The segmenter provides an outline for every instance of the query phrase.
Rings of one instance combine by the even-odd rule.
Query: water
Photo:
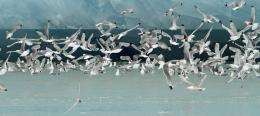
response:
[[[55,76],[49,76],[46,72],[32,76],[27,73],[16,72],[7,74],[1,78],[1,83],[4,83],[8,87],[8,92],[0,94],[0,116],[36,116],[61,116],[65,115],[72,116],[153,116],[233,116],[258,116],[260,112],[259,110],[260,104],[260,94],[258,90],[260,80],[252,76],[251,76],[243,82],[240,80],[236,80],[229,84],[224,84],[228,77],[221,77],[209,76],[204,85],[207,89],[203,92],[191,91],[185,89],[185,85],[182,83],[175,76],[176,86],[172,92],[168,89],[161,71],[155,70],[154,74],[141,75],[136,71],[126,73],[122,73],[119,77],[114,76],[115,70],[109,69],[105,75],[93,76],[85,75],[81,72],[76,71],[72,71]],[[78,83],[81,83],[81,96],[82,102],[70,112],[66,114],[63,113],[75,102],[77,95]],[[196,77],[192,78],[196,81]],[[240,88],[242,84],[244,88]]]

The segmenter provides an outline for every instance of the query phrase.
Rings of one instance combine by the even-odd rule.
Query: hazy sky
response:
[[[9,28],[18,23],[22,23],[24,26],[24,28],[40,28],[46,23],[47,19],[51,19],[53,23],[53,28],[70,28],[77,27],[80,25],[84,25],[84,28],[95,28],[95,24],[101,21],[106,20],[116,22],[121,25],[125,25],[129,27],[133,26],[140,22],[146,27],[151,28],[157,27],[160,28],[168,28],[170,25],[170,17],[166,17],[162,14],[171,6],[178,1],[174,0],[0,0],[0,28]],[[248,19],[250,11],[250,7],[253,3],[257,8],[257,5],[260,5],[260,1],[254,0],[248,1],[247,6],[239,11],[232,11],[224,6],[228,0],[182,0],[184,5],[178,8],[178,12],[182,15],[182,19],[181,23],[185,24],[189,28],[193,28],[197,26],[200,22],[199,18],[202,17],[195,11],[193,6],[196,4],[205,12],[215,15],[221,19],[225,21],[229,21],[231,19],[235,20],[238,24],[242,25],[242,20]],[[137,12],[133,15],[124,17],[118,14],[123,10],[129,8],[133,8]]]

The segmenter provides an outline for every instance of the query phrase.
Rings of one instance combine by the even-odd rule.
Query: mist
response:
[[[15,25],[20,23],[24,25],[24,28],[34,29],[43,27],[49,18],[52,22],[52,28],[63,29],[72,28],[76,28],[81,25],[85,28],[90,29],[94,29],[96,23],[104,20],[116,22],[120,25],[123,25],[127,28],[134,26],[138,23],[142,23],[143,26],[147,28],[161,28],[166,29],[170,26],[170,22],[171,18],[164,16],[164,12],[173,5],[179,1],[175,0],[18,0],[0,0],[0,28],[11,28]],[[188,29],[194,29],[199,23],[201,19],[201,15],[195,11],[193,6],[197,5],[205,12],[214,15],[220,19],[227,23],[231,18],[240,27],[244,25],[243,21],[248,19],[250,16],[250,6],[253,5],[258,9],[257,5],[260,5],[260,1],[254,0],[248,1],[245,7],[238,11],[233,11],[230,9],[225,7],[225,3],[229,0],[179,0],[183,2],[183,6],[179,7],[177,11],[181,16],[181,23],[185,24]],[[135,9],[135,14],[124,16],[120,15],[120,11],[130,8]],[[257,17],[258,22],[260,17]],[[257,16],[260,14],[257,12]]]

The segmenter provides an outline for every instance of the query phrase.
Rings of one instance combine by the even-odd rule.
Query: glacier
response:
[[[195,11],[193,6],[197,5],[205,12],[216,16],[225,22],[227,22],[232,19],[238,24],[238,28],[244,26],[243,21],[248,19],[250,16],[250,6],[255,5],[256,7],[260,5],[260,1],[255,0],[247,1],[246,6],[238,11],[233,11],[230,9],[225,7],[225,3],[232,1],[233,0],[163,0],[39,0],[0,0],[0,28],[10,28],[14,25],[20,23],[24,25],[24,28],[33,29],[38,28],[42,28],[46,23],[48,19],[52,20],[52,28],[66,29],[69,28],[76,28],[83,24],[83,28],[91,29],[95,28],[95,24],[101,21],[105,20],[117,22],[120,25],[125,25],[126,27],[130,27],[135,25],[140,22],[144,27],[151,28],[159,28],[166,29],[170,26],[170,22],[171,18],[164,16],[164,12],[173,5],[179,1],[183,1],[183,6],[179,7],[177,11],[181,14],[181,23],[185,24],[188,29],[193,29],[199,24],[201,16]],[[120,15],[120,12],[129,8],[134,8],[136,13],[128,16],[124,16]],[[257,12],[257,16],[259,16],[259,12]],[[259,17],[256,18],[259,20]]]

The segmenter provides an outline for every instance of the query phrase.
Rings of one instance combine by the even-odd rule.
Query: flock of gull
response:
[[[49,29],[52,21],[48,20],[47,24],[43,31],[36,31],[39,38],[33,39],[26,36],[19,38],[14,37],[14,33],[23,27],[21,24],[17,25],[10,31],[6,32],[6,39],[13,42],[5,47],[10,48],[20,45],[20,49],[12,51],[7,51],[8,57],[1,61],[0,75],[15,71],[23,72],[27,72],[34,75],[47,70],[51,76],[72,70],[82,71],[87,74],[94,75],[105,73],[107,68],[115,68],[115,76],[119,76],[122,72],[128,72],[134,70],[139,70],[141,75],[153,72],[157,68],[163,71],[166,82],[171,90],[175,87],[173,79],[174,76],[178,77],[181,81],[187,85],[187,90],[204,91],[203,83],[207,77],[205,69],[213,75],[230,77],[226,83],[230,83],[235,79],[245,79],[249,73],[254,72],[256,76],[259,76],[260,66],[256,61],[259,56],[259,52],[257,44],[260,40],[260,29],[255,16],[256,10],[254,6],[251,6],[251,15],[248,20],[244,22],[245,26],[240,30],[237,29],[235,24],[231,19],[228,26],[222,23],[222,21],[216,17],[203,11],[199,6],[195,5],[194,8],[201,16],[201,22],[193,32],[187,33],[184,24],[181,23],[180,16],[176,9],[182,7],[183,3],[179,1],[163,14],[173,19],[169,28],[172,32],[179,31],[181,32],[172,36],[168,33],[159,29],[148,29],[142,28],[140,23],[135,26],[121,32],[115,33],[111,30],[118,28],[117,22],[103,21],[96,24],[96,28],[101,32],[97,39],[94,39],[94,34],[86,35],[81,28],[77,29],[72,35],[64,38],[53,38],[50,34]],[[236,46],[231,46],[225,45],[221,47],[219,43],[215,43],[215,47],[212,51],[209,47],[211,43],[209,39],[213,26],[208,31],[204,37],[195,41],[197,31],[205,25],[211,25],[215,23],[219,25],[230,34],[230,41]],[[172,51],[172,46],[177,46],[183,50],[184,58],[175,60],[166,61],[162,54],[153,54],[154,49],[160,49]],[[140,53],[132,56],[120,56],[121,63],[113,61],[110,56],[121,52],[125,48],[132,48]],[[121,41],[121,39],[133,30],[138,30],[140,39],[139,43],[135,44]],[[225,4],[225,6],[234,10],[238,10],[244,7],[247,1],[240,0]],[[78,57],[75,57],[75,52],[80,49],[87,52],[99,52],[102,53],[98,55],[86,54],[82,54]],[[130,15],[136,12],[134,9],[127,9],[119,13],[123,16]],[[205,53],[209,56],[206,61],[194,57],[195,54],[200,55]],[[222,56],[227,49],[231,50],[235,54],[232,56]],[[14,54],[20,56],[14,61],[10,61],[10,56]],[[199,82],[191,82],[193,77],[199,77]],[[0,91],[8,91],[3,84],[0,87]],[[232,63],[227,63],[227,59],[233,59]],[[42,46],[47,44],[50,46]],[[81,101],[78,99],[77,103]]]

